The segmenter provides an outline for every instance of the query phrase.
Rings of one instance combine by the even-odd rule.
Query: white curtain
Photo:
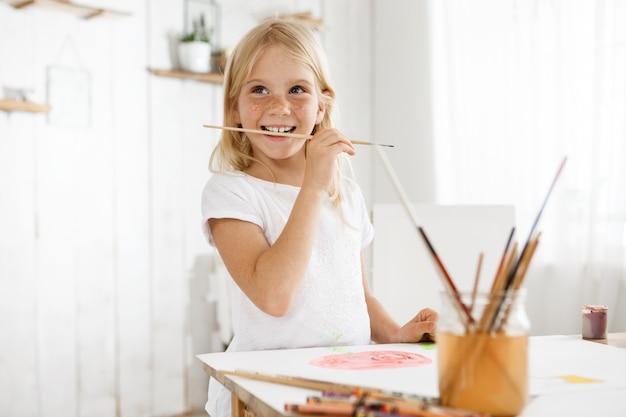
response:
[[[580,334],[582,304],[601,304],[609,306],[609,331],[626,332],[626,0],[475,0],[471,1],[431,0],[430,10],[435,131],[437,203],[446,204],[476,204],[509,203],[516,206],[517,240],[523,244],[562,159],[567,156],[567,162],[537,228],[543,234],[524,283],[528,293],[528,308],[534,334]]]

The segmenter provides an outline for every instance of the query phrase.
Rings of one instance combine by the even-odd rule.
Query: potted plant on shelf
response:
[[[206,73],[210,71],[211,61],[211,50],[210,37],[205,25],[204,15],[201,15],[198,19],[193,21],[193,28],[191,32],[184,34],[179,43],[178,47],[179,61],[182,70],[193,72],[200,73]]]

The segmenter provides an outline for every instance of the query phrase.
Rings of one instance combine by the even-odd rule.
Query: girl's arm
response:
[[[427,308],[421,310],[416,316],[403,326],[398,325],[372,293],[366,275],[363,257],[361,256],[363,283],[368,311],[370,317],[371,335],[372,340],[377,343],[407,343],[434,340],[436,325],[437,314],[434,310]]]
[[[336,156],[343,152],[354,155],[354,149],[350,141],[334,129],[325,129],[316,133],[306,146],[306,162],[302,161],[304,171],[302,185],[284,229],[273,245],[269,245],[260,227],[252,223],[234,219],[209,219],[209,225],[217,248],[232,278],[253,303],[266,313],[275,316],[282,316],[288,311],[304,276],[312,251],[322,204],[327,198],[333,176],[336,169]]]
[[[282,316],[287,312],[303,277],[311,253],[321,202],[325,196],[312,190],[301,189],[290,216],[283,231],[274,245],[270,246],[261,228],[255,224],[233,218],[209,219],[209,223],[215,244],[232,278],[253,303],[265,313],[275,316]]]

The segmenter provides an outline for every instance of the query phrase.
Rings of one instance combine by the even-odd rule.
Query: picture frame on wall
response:
[[[91,77],[89,71],[81,68],[71,68],[59,66],[49,66],[47,69],[47,101],[52,109],[47,116],[48,123],[55,126],[68,127],[86,128],[91,126]]]

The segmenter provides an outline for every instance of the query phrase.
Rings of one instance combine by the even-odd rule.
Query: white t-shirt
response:
[[[336,208],[327,200],[322,206],[315,240],[308,268],[290,310],[282,317],[271,316],[259,310],[235,284],[232,293],[232,322],[234,336],[228,351],[242,351],[339,345],[361,345],[370,343],[370,324],[364,294],[361,269],[361,250],[372,241],[374,231],[359,187],[347,177],[343,183],[344,200],[342,204],[343,220]],[[262,229],[270,245],[276,241],[284,228],[300,188],[266,181],[236,171],[222,174],[214,174],[205,186],[202,197],[202,220],[203,230],[210,244],[214,244],[207,222],[208,218],[234,218],[254,223]],[[230,415],[230,393],[212,380],[210,384],[207,411],[213,417],[226,417]]]

